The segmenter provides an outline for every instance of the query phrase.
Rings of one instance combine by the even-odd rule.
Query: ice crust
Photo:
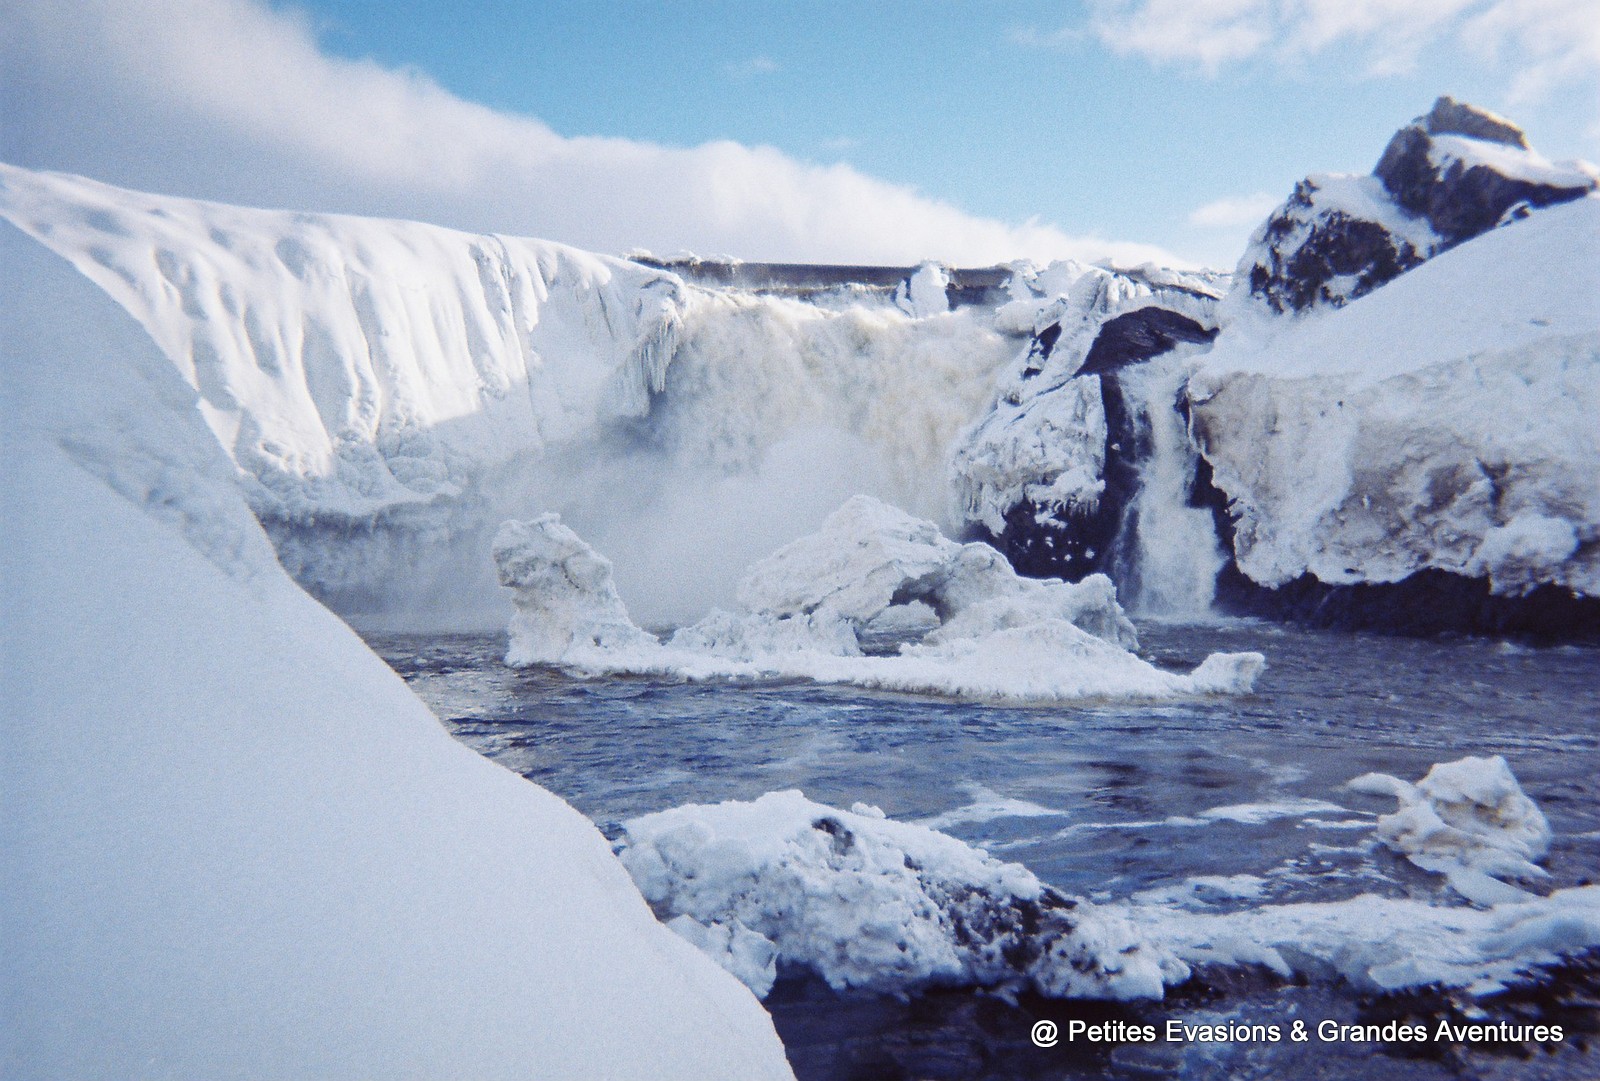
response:
[[[623,863],[660,918],[765,997],[782,965],[808,969],[834,986],[902,995],[932,986],[972,986],[1073,998],[1160,998],[1199,966],[1262,966],[1285,978],[1345,979],[1366,992],[1438,985],[1485,996],[1527,979],[1532,969],[1600,945],[1600,887],[1566,888],[1542,898],[1518,889],[1473,897],[1474,906],[1365,894],[1334,902],[1263,904],[1264,880],[1253,875],[1204,876],[1095,904],[1063,897],[1018,864],[1001,862],[931,827],[1003,816],[1061,814],[978,788],[974,806],[917,824],[888,821],[879,809],[857,804],[849,812],[812,802],[796,791],[771,792],[753,801],[679,807],[627,821],[616,847]],[[1432,857],[1493,884],[1483,868],[1537,859],[1549,842],[1549,827],[1500,759],[1466,759],[1434,766],[1416,786],[1380,774],[1352,782],[1364,792],[1405,793],[1400,813],[1379,818],[1373,836],[1425,862]],[[1169,823],[1200,826],[1219,819],[1255,825],[1276,816],[1252,806]],[[1282,809],[1299,815],[1337,805],[1304,798]]]
[[[593,825],[558,798],[459,745],[384,663],[283,573],[202,413],[199,397],[136,324],[98,288],[7,223],[0,223],[0,368],[0,442],[7,466],[0,474],[0,742],[0,925],[4,926],[0,1071],[8,1078],[436,1077],[791,1078],[770,1020],[747,990],[659,925]]]
[[[627,821],[618,848],[621,860],[656,912],[763,996],[771,989],[777,962],[809,968],[832,986],[902,994],[931,986],[976,986],[1012,993],[1030,990],[1055,998],[1160,999],[1165,985],[1187,977],[1187,967],[1132,935],[1125,920],[1043,885],[1022,865],[999,862],[947,835],[873,814],[843,811],[809,801],[798,791],[768,793],[755,801],[685,806]]]
[[[1187,676],[1159,670],[1128,651],[1137,641],[1108,578],[1094,575],[1077,584],[1020,578],[994,548],[950,541],[933,525],[870,497],[857,495],[832,515],[817,533],[793,542],[753,567],[740,585],[741,612],[714,611],[662,643],[629,623],[605,561],[549,514],[531,523],[506,523],[494,551],[502,582],[514,591],[516,609],[507,661],[511,665],[554,664],[585,673],[651,673],[691,679],[788,677],[951,696],[1031,701],[1247,693],[1265,662],[1259,653],[1213,654]],[[863,656],[862,643],[898,639],[898,653]]]
[[[1600,359],[1600,198],[1590,196],[1537,212],[1445,252],[1349,306],[1293,319],[1237,319],[1226,327],[1188,385],[1197,440],[1238,520],[1234,548],[1239,567],[1255,582],[1276,587],[1308,571],[1326,583],[1395,582],[1427,567],[1489,580],[1495,593],[1518,595],[1544,582],[1600,596]]]
[[[1538,879],[1548,874],[1534,862],[1546,855],[1553,835],[1544,814],[1522,790],[1503,757],[1470,758],[1434,765],[1416,785],[1386,774],[1366,774],[1348,783],[1353,790],[1396,797],[1400,809],[1377,820],[1376,835],[1387,845],[1423,869],[1444,874],[1452,887],[1469,899],[1484,903],[1528,898],[1528,892],[1499,880],[1506,878]]]

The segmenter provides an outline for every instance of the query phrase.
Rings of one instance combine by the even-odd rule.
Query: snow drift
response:
[[[3,444],[7,465],[0,488],[4,758],[0,762],[0,920],[4,925],[0,1071],[10,1078],[531,1076],[780,1078],[791,1076],[769,1020],[748,992],[656,922],[595,828],[560,800],[459,745],[340,621],[293,586],[238,492],[235,471],[201,417],[211,407],[104,294],[9,225],[0,224]]]
[[[739,586],[741,613],[716,610],[663,643],[632,625],[612,579],[610,564],[550,514],[531,522],[507,522],[493,547],[501,582],[513,591],[515,608],[507,662],[514,665],[550,664],[585,673],[656,673],[692,679],[796,677],[896,690],[999,699],[1159,698],[1186,694],[1247,693],[1265,662],[1259,653],[1213,654],[1187,676],[1159,670],[1128,651],[1136,639],[1107,578],[1095,577],[1076,584],[1020,578],[993,547],[952,542],[933,525],[866,496],[855,496],[826,520],[821,530],[786,546],[753,567]]]
[[[80,178],[0,166],[0,214],[67,259],[134,315],[199,395],[204,418],[237,467],[248,500],[292,575],[342,614],[369,623],[492,626],[504,619],[485,556],[498,523],[530,506],[558,513],[618,559],[618,574],[647,620],[678,621],[728,600],[742,564],[806,531],[851,493],[869,491],[938,518],[945,512],[944,460],[957,433],[983,405],[993,373],[1015,348],[984,308],[946,312],[935,303],[937,267],[918,276],[919,319],[896,308],[891,297],[835,295],[825,303],[691,287],[670,272],[542,241],[466,234],[416,223],[250,209],[130,192]]]

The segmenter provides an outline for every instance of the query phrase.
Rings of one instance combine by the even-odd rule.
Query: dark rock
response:
[[[1438,100],[1431,112],[1395,134],[1374,171],[1396,203],[1410,214],[1426,218],[1443,242],[1441,251],[1496,227],[1515,206],[1537,208],[1577,199],[1595,188],[1594,181],[1559,184],[1540,183],[1507,176],[1484,163],[1470,164],[1456,160],[1441,168],[1432,162],[1433,135],[1457,134],[1526,150],[1527,144],[1520,129],[1493,115],[1445,97]]]
[[[1203,326],[1192,318],[1160,307],[1145,307],[1117,316],[1102,325],[1079,370],[1078,375],[1110,373],[1130,364],[1141,362],[1172,349],[1180,342],[1205,343],[1215,338],[1218,329]]]
[[[1308,178],[1299,182],[1289,200],[1270,218],[1264,229],[1264,249],[1249,270],[1250,292],[1263,298],[1277,312],[1297,312],[1321,303],[1337,307],[1368,293],[1426,260],[1410,241],[1394,236],[1384,225],[1336,210],[1322,210],[1315,204],[1316,183]]]
[[[1493,595],[1486,579],[1470,578],[1435,569],[1421,570],[1396,583],[1326,584],[1308,573],[1275,589],[1252,582],[1231,560],[1218,575],[1216,606],[1229,614],[1260,616],[1322,627],[1414,636],[1473,634],[1513,637],[1541,642],[1600,642],[1600,598],[1580,596],[1562,587],[1546,584],[1518,597]]]

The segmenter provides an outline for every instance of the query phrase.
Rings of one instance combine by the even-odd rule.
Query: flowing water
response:
[[[609,834],[633,816],[687,803],[742,799],[792,787],[833,806],[874,803],[892,818],[924,822],[1028,868],[1065,891],[1105,902],[1173,890],[1212,911],[1376,893],[1456,904],[1440,881],[1371,842],[1371,822],[1394,801],[1350,792],[1343,783],[1371,770],[1416,780],[1435,762],[1500,753],[1550,819],[1556,838],[1546,864],[1554,889],[1600,880],[1600,655],[1586,647],[1535,649],[1493,641],[1396,639],[1237,622],[1194,625],[1148,623],[1140,627],[1144,654],[1158,664],[1188,668],[1214,650],[1261,649],[1270,664],[1251,697],[1154,704],[1019,708],[886,694],[806,683],[696,684],[649,678],[582,680],[551,671],[506,669],[501,636],[375,638],[373,644],[464,743],[566,798]],[[1600,1077],[1600,1057],[1583,1049],[1599,1027],[1600,982],[1593,965],[1577,964],[1490,1008],[1564,1021],[1572,1036],[1557,1050],[1285,1044],[1031,1046],[1027,1033],[1034,1018],[1154,1020],[1263,1021],[1471,1016],[1475,1008],[1441,993],[1372,999],[1329,977],[1283,981],[1246,970],[1203,974],[1159,1004],[1132,1006],[1002,1000],[972,993],[938,992],[903,1001],[842,996],[791,972],[767,1000],[800,1077]]]

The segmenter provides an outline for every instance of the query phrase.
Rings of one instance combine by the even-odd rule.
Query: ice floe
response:
[[[1264,664],[1260,653],[1212,654],[1187,676],[1160,670],[1128,651],[1137,642],[1108,578],[1096,575],[1077,584],[1023,578],[990,546],[951,542],[933,525],[869,497],[858,495],[829,517],[819,532],[795,541],[752,567],[739,588],[742,612],[715,611],[662,642],[631,624],[611,579],[609,564],[552,515],[502,527],[494,552],[502,583],[514,591],[516,608],[507,660],[511,665],[552,664],[587,673],[655,673],[691,679],[786,677],[952,696],[1035,701],[1247,692]],[[867,656],[862,647],[898,646],[893,654]]]

